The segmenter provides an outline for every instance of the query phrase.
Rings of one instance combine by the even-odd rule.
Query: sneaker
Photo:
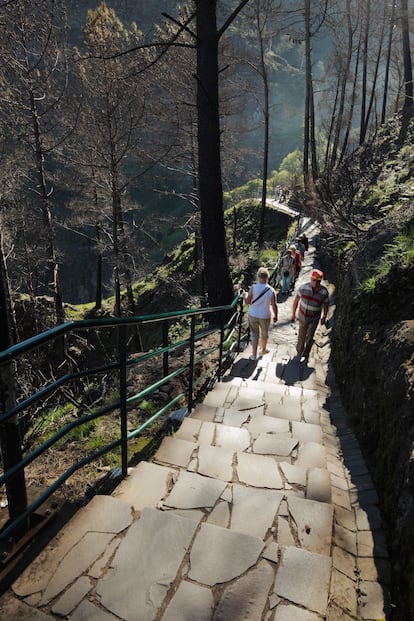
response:
[[[249,360],[256,360],[256,356],[254,356],[253,354],[249,356]]]
[[[264,355],[270,353],[270,350],[268,349],[263,349],[265,350],[261,350],[261,354]]]

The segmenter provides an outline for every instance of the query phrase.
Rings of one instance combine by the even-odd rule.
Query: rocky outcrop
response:
[[[414,266],[413,261],[404,265],[398,256],[386,274],[375,279],[375,284],[365,288],[360,285],[367,277],[373,263],[381,259],[398,234],[414,229],[414,207],[408,206],[403,210],[388,216],[371,227],[359,248],[338,259],[338,254],[326,251],[327,245],[321,244],[321,258],[330,274],[330,280],[335,282],[336,309],[332,334],[332,360],[344,403],[366,458],[381,499],[383,514],[387,522],[389,550],[392,564],[393,596],[398,611],[396,620],[414,619]]]

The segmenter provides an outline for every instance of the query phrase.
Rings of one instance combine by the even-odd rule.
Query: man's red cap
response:
[[[324,276],[323,272],[319,270],[315,269],[316,270],[313,270],[311,274],[311,278],[313,278],[317,280],[322,280]]]

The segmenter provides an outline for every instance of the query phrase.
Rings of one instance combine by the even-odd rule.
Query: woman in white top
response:
[[[275,290],[268,284],[269,277],[269,273],[266,268],[260,267],[257,273],[257,283],[251,287],[245,298],[245,302],[250,305],[248,317],[252,347],[252,354],[249,359],[255,360],[257,357],[257,352],[259,337],[261,337],[261,355],[268,353],[267,347],[268,331],[271,319],[271,307],[273,311],[273,321],[277,322],[278,313]]]

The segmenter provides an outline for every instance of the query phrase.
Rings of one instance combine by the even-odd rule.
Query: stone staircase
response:
[[[1,619],[38,621],[63,618],[75,621],[338,621],[385,619],[387,559],[376,495],[355,439],[346,424],[346,417],[336,392],[326,382],[330,347],[320,341],[307,368],[293,358],[296,335],[289,322],[291,300],[279,303],[280,321],[269,339],[270,352],[256,361],[249,361],[247,350],[238,359],[231,370],[182,423],[176,434],[165,438],[152,461],[140,463],[110,496],[97,496],[72,519],[13,584],[12,589],[0,599]],[[344,449],[352,457],[345,466]],[[310,270],[312,255],[306,256]],[[306,264],[301,277],[307,279]],[[360,504],[361,493],[367,504]]]

